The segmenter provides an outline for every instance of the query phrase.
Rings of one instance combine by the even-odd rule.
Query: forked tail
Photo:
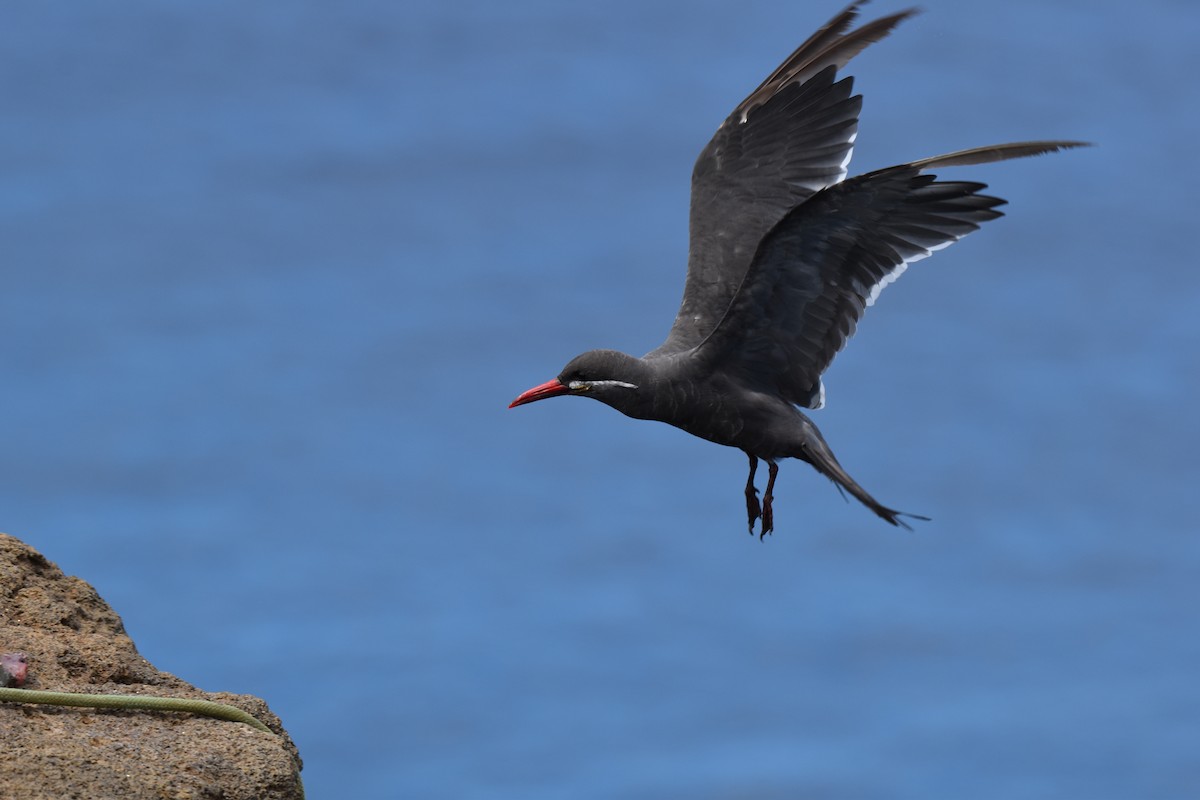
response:
[[[929,517],[896,510],[885,506],[877,501],[850,476],[840,464],[814,425],[805,426],[806,437],[802,447],[802,454],[797,457],[808,462],[818,471],[831,480],[843,495],[847,492],[880,517],[892,525],[912,530],[911,526],[900,517],[928,521]]]

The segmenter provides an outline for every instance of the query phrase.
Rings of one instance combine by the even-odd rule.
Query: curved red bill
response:
[[[509,406],[510,408],[540,400],[569,393],[570,389],[556,378],[528,390],[517,397]]]

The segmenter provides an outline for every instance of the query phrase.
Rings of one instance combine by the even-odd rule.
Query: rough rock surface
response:
[[[270,735],[243,724],[172,712],[116,711],[0,703],[0,797],[25,800],[84,798],[91,800],[154,798],[224,800],[279,800],[303,797],[299,774],[301,763],[294,744],[263,701],[253,696],[203,692],[172,675],[157,670],[138,653],[121,620],[89,584],[62,571],[22,541],[0,533],[0,652],[24,651],[30,657],[25,688],[103,694],[135,694],[206,699],[245,709],[281,735]]]

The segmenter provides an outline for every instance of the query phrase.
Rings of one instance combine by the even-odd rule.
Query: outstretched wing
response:
[[[981,163],[1054,151],[1084,144],[1076,142],[1028,142],[977,148],[918,161],[859,176],[822,191],[784,217],[762,241],[743,282],[723,319],[696,351],[696,356],[766,391],[775,392],[801,407],[820,408],[825,400],[820,377],[855,330],[860,319],[885,286],[899,277],[908,265],[960,239],[989,220],[1003,215],[996,209],[1004,200],[980,194],[986,184],[938,181],[934,175],[922,174],[924,168]]]
[[[852,96],[853,79],[836,80],[837,70],[868,45],[885,37],[912,9],[879,19],[848,32],[862,3],[854,2],[800,46],[730,114],[701,153],[693,169],[688,272],[681,307],[666,341],[652,354],[665,354],[691,349],[711,332],[729,305],[763,236],[789,211],[814,194],[845,179],[857,128],[862,96]]]

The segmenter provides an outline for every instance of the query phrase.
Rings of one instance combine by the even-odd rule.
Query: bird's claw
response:
[[[757,496],[758,491],[756,488],[748,487],[745,493],[747,506],[749,534],[753,535],[755,524],[762,515],[762,511]]]
[[[762,525],[760,536],[760,542],[765,536],[773,531],[773,524],[772,495],[764,495],[761,515]]]

